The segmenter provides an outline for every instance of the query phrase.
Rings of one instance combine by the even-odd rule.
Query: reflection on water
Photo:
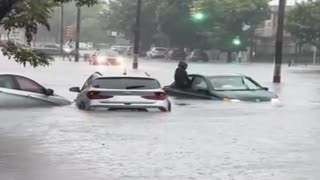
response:
[[[268,87],[280,96],[282,106],[266,103],[230,103],[215,101],[173,99],[173,112],[169,113],[156,112],[94,111],[87,112],[78,110],[74,105],[64,107],[13,109],[0,109],[0,180],[18,179],[31,180],[37,179],[57,180],[118,179],[206,179],[214,177],[229,179],[297,179],[319,179],[320,175],[319,144],[320,136],[319,85],[318,78],[308,75],[292,73],[289,69],[284,69],[284,83],[280,85],[274,85],[270,83],[272,69],[272,65],[240,65],[190,64],[190,72],[217,72],[225,70],[241,72],[251,76],[263,85]],[[10,63],[6,69],[22,72],[29,75],[55,89],[57,93],[71,100],[77,95],[66,91],[70,87],[76,85],[80,86],[89,75],[97,70],[84,64],[77,64],[66,62],[58,62],[50,68],[27,71]],[[155,62],[143,62],[142,66],[155,77],[159,78],[162,84],[170,84],[172,80],[170,74],[174,71],[175,63],[161,63]],[[106,69],[104,73],[111,73],[116,70]],[[6,68],[0,63],[0,70]]]

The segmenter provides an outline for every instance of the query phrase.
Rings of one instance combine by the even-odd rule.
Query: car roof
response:
[[[154,80],[156,79],[149,76],[151,75],[146,72],[142,71],[131,71],[123,70],[125,71],[121,74],[116,74],[104,75],[100,73],[102,75],[97,78],[97,79],[100,78],[98,79],[109,78],[137,78],[150,79]]]
[[[215,74],[191,74],[189,75],[196,76],[202,76],[207,78],[218,77],[247,77],[246,75],[238,73],[220,73],[222,74],[217,73]]]

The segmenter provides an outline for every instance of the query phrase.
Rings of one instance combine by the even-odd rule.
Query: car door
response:
[[[0,108],[7,108],[20,106],[26,99],[26,97],[17,93],[17,87],[15,82],[12,76],[8,75],[0,75]]]
[[[192,95],[193,97],[198,98],[210,99],[212,98],[209,90],[209,84],[208,86],[207,82],[204,77],[200,76],[196,76],[192,78],[191,89],[189,91]]]
[[[24,96],[25,97],[25,101],[23,103],[24,105],[33,106],[39,106],[52,105],[56,105],[55,98],[57,97],[53,96],[47,96],[45,93],[45,88],[36,82],[28,78],[21,76],[13,76],[16,82],[18,87],[17,90],[19,94]]]

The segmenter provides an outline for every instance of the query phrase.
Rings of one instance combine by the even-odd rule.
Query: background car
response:
[[[0,108],[26,107],[31,107],[54,106],[58,106],[67,105],[71,104],[71,102],[60,96],[54,94],[54,90],[45,88],[38,83],[26,77],[17,75],[9,74],[0,74]]]
[[[32,49],[38,52],[39,52],[49,55],[61,55],[60,46],[59,44],[42,44],[41,46],[37,47],[33,47]],[[70,53],[65,50],[65,48],[63,48],[62,53],[62,55],[66,55]]]
[[[137,109],[141,110],[154,109],[158,109],[164,112],[171,111],[171,104],[165,92],[161,87],[159,82],[155,79],[148,77],[129,76],[125,75],[121,76],[103,76],[99,73],[95,73],[90,76],[81,89],[77,87],[70,88],[70,91],[79,93],[75,101],[78,108],[84,110],[94,109],[98,108],[117,109]]]
[[[167,54],[168,50],[167,48],[159,47],[154,47],[150,49],[146,54],[148,58],[165,58],[165,57]]]
[[[209,58],[206,52],[202,50],[194,50],[194,52],[193,50],[187,58],[187,61],[201,61],[208,62],[209,60]]]
[[[168,52],[166,58],[172,60],[185,60],[187,56],[187,55],[183,49],[177,48],[175,49],[173,49]]]
[[[106,51],[97,52],[93,54],[90,58],[89,64],[90,63],[92,65],[122,65],[124,60],[123,59],[118,52],[111,50],[104,50]]]
[[[247,76],[237,75],[226,75],[212,76],[192,75],[188,75],[192,82],[190,89],[178,89],[173,82],[173,84],[164,88],[166,92],[170,95],[179,97],[194,98],[209,99],[231,101],[252,101],[256,102],[269,101],[278,101],[278,96],[268,91],[268,88],[263,87],[251,78]]]

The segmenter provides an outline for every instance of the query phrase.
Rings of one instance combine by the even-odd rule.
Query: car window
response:
[[[0,88],[15,89],[16,89],[14,81],[12,77],[8,75],[4,75],[0,76]]]
[[[145,78],[100,78],[93,81],[92,86],[92,87],[96,88],[109,89],[157,89],[161,88],[159,83],[157,80]]]
[[[208,89],[208,86],[204,78],[200,77],[195,77],[194,79],[193,77],[192,85],[192,89],[195,90],[204,89]]]
[[[44,88],[40,85],[34,81],[30,79],[24,77],[18,76],[17,75],[16,79],[19,86],[19,89],[23,91],[25,91],[37,93],[42,93],[40,94],[44,93]]]
[[[224,91],[233,90],[248,90],[248,88],[245,82],[243,77],[241,76],[218,76],[216,77],[210,77],[209,79],[212,85],[215,90],[220,90]]]
[[[99,55],[104,56],[108,56],[112,57],[119,56],[119,53],[113,50],[106,50],[108,51],[104,51],[100,53],[99,54]]]
[[[163,48],[156,48],[153,50],[158,51],[167,51],[167,49]]]
[[[244,81],[247,87],[251,90],[255,90],[262,89],[262,87],[256,83],[251,80],[252,79],[244,78]]]

